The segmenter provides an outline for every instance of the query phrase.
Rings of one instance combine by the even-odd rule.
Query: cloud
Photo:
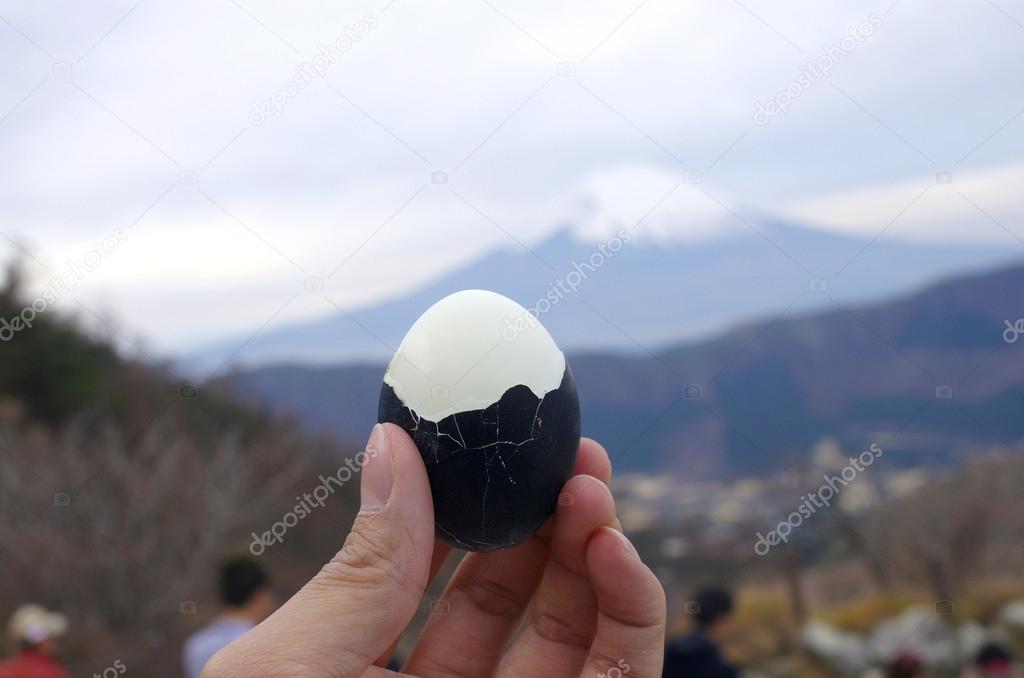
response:
[[[1011,164],[989,169],[947,173],[942,171],[916,179],[870,186],[837,192],[797,204],[787,212],[790,217],[825,228],[870,238],[884,231],[885,238],[931,242],[1001,243],[1011,247],[1024,245],[1024,195],[1020,192],[1024,182],[1024,164]]]
[[[602,240],[624,228],[638,239],[656,242],[667,240],[703,240],[735,234],[743,226],[724,206],[731,201],[707,191],[701,183],[702,174],[694,171],[670,171],[663,168],[631,165],[593,171],[586,175],[556,202],[551,223],[569,224],[571,232],[581,239]]]
[[[971,184],[968,174],[1005,166],[1024,152],[1024,119],[1012,120],[1024,97],[1015,74],[1024,54],[1019,28],[989,5],[959,0],[937,10],[923,2],[852,4],[835,0],[780,4],[759,0],[711,3],[439,1],[281,4],[263,0],[203,0],[83,3],[62,0],[44,7],[29,2],[6,9],[0,29],[0,234],[29,242],[46,265],[55,267],[100,236],[138,221],[128,246],[81,286],[83,302],[110,305],[126,324],[171,351],[187,336],[257,326],[269,317],[270,287],[288,297],[306,275],[321,276],[341,304],[361,304],[409,289],[489,249],[535,243],[569,220],[586,236],[639,219],[689,170],[701,173],[702,184],[682,184],[641,226],[655,237],[713,238],[735,227],[702,188],[732,208],[791,213],[827,227],[874,232],[914,196],[914,186],[977,147],[952,184],[1012,230],[1013,196]],[[825,44],[834,44],[873,12],[884,18],[882,29],[765,128],[754,124],[755,103],[784,89]],[[370,12],[379,23],[263,124],[251,125],[251,107],[281,91],[303,66]],[[937,186],[904,216],[935,220],[943,237],[970,237],[953,218]],[[850,195],[853,187],[872,187],[878,214]],[[299,305],[283,314],[321,314],[326,310]],[[978,223],[978,238],[991,238],[992,224]],[[447,183],[432,183],[435,172],[447,173]]]

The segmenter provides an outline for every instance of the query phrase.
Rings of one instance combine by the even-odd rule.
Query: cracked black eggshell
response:
[[[452,545],[469,551],[491,551],[515,545],[533,533],[555,510],[561,488],[571,475],[580,440],[580,411],[574,378],[565,358],[543,326],[516,302],[492,292],[468,289],[442,299],[424,313],[410,329],[388,367],[379,401],[378,421],[394,423],[409,432],[423,458],[431,486],[437,535]]]

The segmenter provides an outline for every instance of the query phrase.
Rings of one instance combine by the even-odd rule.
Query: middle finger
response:
[[[470,677],[491,675],[495,666],[537,586],[548,558],[548,538],[551,528],[550,521],[534,535],[513,548],[492,553],[470,553],[463,559],[444,594],[445,605],[432,615],[404,669],[408,673],[420,676],[453,675]],[[610,479],[611,470],[606,451],[594,441],[582,439],[573,475],[591,475],[606,484]]]

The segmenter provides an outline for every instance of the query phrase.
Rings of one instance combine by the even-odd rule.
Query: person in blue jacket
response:
[[[724,660],[719,651],[719,643],[727,631],[732,617],[733,601],[729,592],[720,588],[708,588],[700,591],[687,606],[687,611],[691,616],[695,628],[691,633],[667,644],[663,678],[736,678],[740,675],[739,671]]]

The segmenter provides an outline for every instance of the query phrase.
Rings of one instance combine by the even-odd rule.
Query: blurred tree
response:
[[[110,401],[113,396],[103,372],[113,369],[117,358],[110,347],[93,341],[58,318],[52,308],[30,317],[32,326],[11,333],[10,337],[0,343],[0,394],[15,395],[24,405],[30,417],[49,424],[63,423],[73,414]],[[24,268],[18,260],[8,264],[4,283],[0,291],[0,323],[10,323],[27,309],[31,309],[31,301],[23,295]]]
[[[86,333],[49,307],[0,344],[0,583],[0,615],[25,602],[41,602],[70,616],[74,633],[67,644],[76,675],[87,675],[112,658],[98,653],[103,646],[127,660],[126,650],[146,651],[145,674],[160,678],[176,676],[181,638],[216,605],[194,608],[192,601],[203,600],[219,558],[227,552],[247,552],[256,533],[268,530],[296,507],[297,495],[312,491],[354,451],[331,441],[302,438],[293,425],[236,402],[213,387],[200,386],[181,398],[183,383],[163,365],[125,358],[107,343]],[[355,513],[357,481],[340,489],[327,506],[288,531],[287,542],[267,549],[267,559],[289,563],[290,579],[275,568],[275,581],[304,582],[335,552]],[[23,268],[16,262],[8,266],[0,293],[0,324],[26,309]]]

